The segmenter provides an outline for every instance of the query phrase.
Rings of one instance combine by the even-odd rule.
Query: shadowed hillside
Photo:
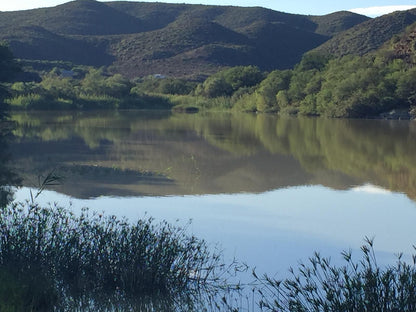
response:
[[[307,16],[284,13],[258,7],[247,8],[237,7],[155,3],[126,2],[122,1],[101,3],[93,0],[76,0],[56,7],[12,12],[0,12],[0,39],[8,41],[15,55],[20,58],[56,61],[61,60],[70,61],[74,63],[98,66],[111,65],[112,72],[120,72],[131,78],[159,73],[169,76],[184,77],[196,79],[209,75],[224,67],[239,65],[255,65],[267,70],[290,68],[299,61],[303,53],[318,46],[328,40],[333,35],[368,19],[367,17],[347,12],[340,12],[323,16]]]
[[[396,12],[389,14],[364,22],[336,35],[331,39],[316,49],[319,52],[336,56],[343,56],[349,54],[363,55],[369,52],[374,51],[381,47],[384,43],[390,40],[393,36],[402,32],[406,29],[406,27],[416,22],[416,9],[411,10]]]

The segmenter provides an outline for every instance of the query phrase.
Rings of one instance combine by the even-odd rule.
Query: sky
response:
[[[179,3],[201,4],[220,5],[251,6],[259,6],[279,11],[290,13],[310,15],[322,15],[343,10],[347,10],[372,17],[374,17],[392,12],[398,10],[406,10],[412,8],[416,8],[416,0],[355,0],[345,1],[323,0],[317,0],[313,1],[309,0],[234,0],[163,0],[158,2]],[[11,11],[53,6],[68,2],[68,0],[0,0],[0,11]],[[157,0],[150,0],[153,2]]]

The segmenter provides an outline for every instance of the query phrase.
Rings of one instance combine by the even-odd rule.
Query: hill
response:
[[[110,66],[111,71],[122,73],[131,78],[157,73],[169,76],[184,77],[196,79],[210,74],[224,67],[239,65],[256,65],[265,70],[290,68],[297,63],[305,52],[319,46],[336,34],[362,22],[367,21],[367,17],[348,12],[339,12],[323,16],[307,16],[284,13],[258,7],[246,8],[238,7],[156,3],[126,2],[122,1],[101,3],[93,0],[77,0],[55,7],[13,12],[0,12],[0,40],[6,40],[17,57],[30,60],[69,61],[78,64],[101,66]]]
[[[400,34],[395,36],[387,43],[381,48],[379,49],[378,53],[385,56],[389,59],[401,59],[408,65],[412,66],[416,65],[416,22],[411,25],[403,32]]]
[[[363,55],[369,52],[375,51],[388,41],[395,35],[402,33],[408,26],[416,22],[416,9],[405,11],[399,11],[366,21],[360,24],[354,26],[349,29],[339,33],[316,49],[316,51],[326,54],[330,54],[338,57],[350,54]]]

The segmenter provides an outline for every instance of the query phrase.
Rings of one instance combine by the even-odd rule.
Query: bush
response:
[[[260,83],[264,77],[264,75],[256,66],[239,66],[224,70],[223,70],[211,76],[196,88],[196,94],[211,98],[229,96],[241,88],[247,88],[252,87]]]
[[[38,94],[30,94],[26,95],[20,95],[6,100],[6,104],[7,102],[12,108],[19,109],[29,109],[38,108],[42,106],[46,106],[47,105],[47,101],[46,100],[42,95]]]
[[[107,95],[88,95],[84,94],[79,96],[80,97],[76,99],[77,106],[80,108],[85,109],[116,109],[119,107],[121,100],[117,98]]]

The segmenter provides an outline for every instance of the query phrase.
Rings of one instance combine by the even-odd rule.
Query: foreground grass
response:
[[[331,265],[330,259],[321,257],[317,252],[310,260],[310,264],[301,264],[297,271],[291,269],[292,277],[284,280],[278,280],[267,276],[259,277],[253,272],[260,284],[258,289],[261,299],[259,304],[263,311],[292,312],[416,312],[416,256],[413,256],[413,261],[410,265],[402,260],[402,255],[398,255],[396,264],[381,268],[377,263],[372,240],[366,237],[366,244],[362,246],[362,258],[358,261],[354,261],[350,252],[344,252],[345,265],[339,267]]]
[[[309,264],[301,264],[297,270],[291,269],[292,277],[280,280],[265,275],[260,278],[253,270],[254,280],[251,285],[240,285],[237,280],[230,284],[231,273],[237,273],[243,266],[236,263],[223,265],[220,253],[212,252],[206,242],[188,234],[186,228],[172,225],[165,222],[156,223],[150,218],[131,223],[126,220],[91,212],[86,208],[77,216],[69,210],[59,207],[41,207],[32,200],[22,203],[14,203],[0,211],[0,311],[158,311],[162,312],[183,311],[224,311],[337,312],[416,312],[416,255],[410,265],[404,262],[400,254],[395,265],[381,267],[377,263],[372,240],[368,239],[363,247],[361,260],[354,260],[350,252],[344,252],[345,266],[333,266],[327,258],[322,257],[317,253],[309,259]]]
[[[45,208],[29,203],[16,203],[0,212],[0,311],[50,311],[84,306],[84,310],[96,306],[98,302],[109,304],[108,310],[115,304],[120,307],[123,302],[148,303],[145,310],[152,306],[159,311],[172,311],[178,308],[178,303],[189,311],[194,304],[193,297],[212,286],[221,284],[217,273],[223,269],[219,254],[211,252],[205,242],[187,234],[185,228],[176,227],[164,222],[155,224],[152,219],[140,220],[133,224],[113,216],[105,216],[90,212],[86,209],[78,216],[60,207]]]

